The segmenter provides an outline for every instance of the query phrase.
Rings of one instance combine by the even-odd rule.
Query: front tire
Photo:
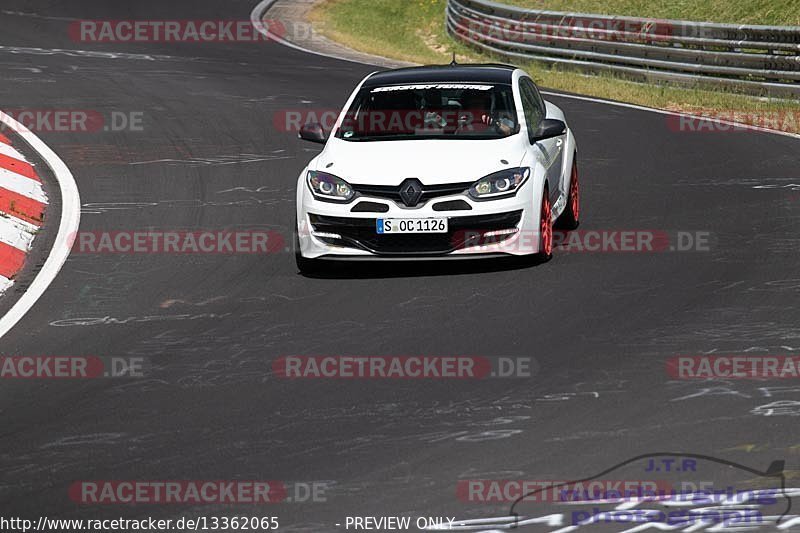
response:
[[[565,210],[556,222],[556,226],[560,229],[568,230],[574,230],[579,226],[580,208],[580,187],[577,163],[577,156],[576,154],[572,167],[570,182],[570,186]]]

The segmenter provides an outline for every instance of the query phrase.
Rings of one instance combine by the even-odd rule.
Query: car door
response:
[[[532,144],[533,155],[547,168],[547,178],[550,195],[551,203],[555,202],[561,194],[561,170],[563,163],[563,147],[564,139],[560,137],[539,141]],[[546,116],[546,107],[542,98],[534,83],[529,78],[521,78],[520,82],[521,98],[528,128],[530,138]]]

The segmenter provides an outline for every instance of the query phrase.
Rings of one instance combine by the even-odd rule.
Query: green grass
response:
[[[444,29],[445,0],[329,0],[320,4],[311,12],[310,17],[316,28],[328,37],[352,48],[376,55],[423,64],[444,64],[450,61],[452,52],[456,52],[459,62],[481,62],[502,60],[474,50],[452,39]],[[519,64],[543,87],[664,109],[695,112],[734,111],[764,112],[789,111],[800,114],[800,102],[759,98],[726,92],[663,85],[635,83],[611,74],[589,75],[537,62]],[[608,6],[615,4],[651,4],[642,0],[597,0],[515,0],[528,5],[575,6],[576,11],[581,5]],[[732,4],[752,6],[763,4],[800,5],[800,0],[727,0]],[[668,6],[690,4],[689,0],[672,0]],[[796,120],[787,129],[797,133]],[[707,5],[716,4],[718,0],[705,0]],[[700,4],[704,0],[693,0],[691,4]],[[731,6],[725,13],[733,12]]]
[[[800,0],[503,0],[507,3],[534,9],[648,17],[700,21],[731,23],[800,26]]]
[[[330,0],[319,5],[311,14],[315,27],[321,28],[324,34],[352,48],[402,60],[421,63],[430,63],[441,62],[446,53],[446,49],[439,53],[426,42],[426,37],[444,33],[444,0]],[[437,44],[443,44],[437,39]]]

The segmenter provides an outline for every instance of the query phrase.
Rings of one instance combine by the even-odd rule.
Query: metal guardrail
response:
[[[785,97],[800,97],[800,27],[778,26],[739,25],[532,10],[485,0],[448,0],[446,15],[447,29],[453,36],[469,45],[507,58],[536,60],[567,65],[594,72],[607,71],[620,73],[645,81],[660,81],[719,88],[728,88],[755,94]]]

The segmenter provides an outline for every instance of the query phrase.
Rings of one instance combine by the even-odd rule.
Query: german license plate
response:
[[[442,218],[406,219],[400,218],[376,219],[376,230],[377,234],[396,234],[400,233],[404,234],[419,233],[447,233],[448,229],[448,218]]]

